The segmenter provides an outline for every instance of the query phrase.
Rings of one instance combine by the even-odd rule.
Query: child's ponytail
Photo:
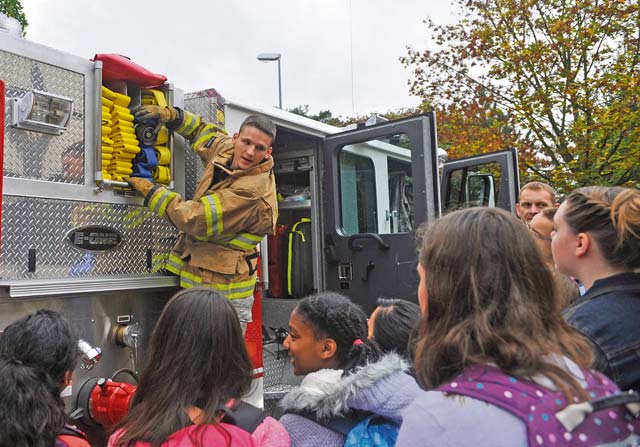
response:
[[[379,359],[381,355],[381,351],[376,342],[365,337],[363,340],[359,338],[355,339],[347,355],[348,360],[347,361],[343,368],[344,369],[343,376],[347,375],[358,367],[363,365],[369,362],[373,362]]]

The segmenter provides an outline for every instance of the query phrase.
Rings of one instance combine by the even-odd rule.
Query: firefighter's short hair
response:
[[[253,114],[247,117],[242,123],[239,130],[240,133],[245,126],[250,126],[255,128],[263,132],[268,135],[271,139],[271,144],[273,144],[276,136],[276,127],[272,120],[262,115]]]
[[[533,181],[528,183],[521,187],[519,194],[519,197],[523,191],[528,189],[537,191],[542,190],[546,191],[550,196],[552,204],[556,202],[556,193],[554,189],[549,185],[545,183],[537,181]]]

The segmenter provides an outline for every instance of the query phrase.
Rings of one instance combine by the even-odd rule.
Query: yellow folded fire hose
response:
[[[153,180],[159,183],[166,184],[170,183],[171,178],[170,168],[163,166],[159,166],[154,169],[153,174]]]
[[[129,96],[115,92],[113,93],[117,96],[113,99],[114,104],[121,106],[126,108],[130,103],[131,102],[131,98]]]
[[[106,98],[111,101],[113,101],[116,97],[116,93],[104,86],[102,86],[102,97]]]
[[[158,145],[165,145],[168,141],[168,131],[166,127],[162,126],[159,131],[156,140],[155,144]]]
[[[131,130],[133,132],[134,127],[133,122],[120,119],[116,119],[112,120],[112,125],[115,126],[119,126],[123,128],[127,128]]]
[[[149,89],[147,90],[142,90],[142,97],[143,101],[149,102],[149,104],[154,104],[162,107],[166,107],[167,105],[166,99],[164,94],[161,90]]]
[[[164,146],[154,146],[154,150],[156,154],[158,160],[158,164],[166,166],[170,164],[171,158],[171,154],[168,148]]]
[[[116,149],[121,151],[122,152],[126,152],[134,154],[136,154],[140,151],[140,147],[128,144],[122,144],[114,146]]]

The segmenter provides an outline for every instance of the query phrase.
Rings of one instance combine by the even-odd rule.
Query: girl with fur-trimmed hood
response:
[[[336,426],[336,421],[359,418],[372,413],[399,425],[402,421],[401,413],[412,401],[420,390],[414,379],[405,372],[409,365],[396,352],[382,355],[376,343],[367,339],[367,317],[361,308],[342,295],[335,293],[325,293],[302,299],[290,316],[289,334],[283,345],[289,352],[295,375],[306,375],[299,388],[290,392],[283,398],[281,405],[286,413],[280,420],[290,434],[292,447],[315,446],[331,447],[345,445],[345,436]]]

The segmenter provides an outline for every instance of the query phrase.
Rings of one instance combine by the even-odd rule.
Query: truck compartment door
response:
[[[324,289],[344,293],[368,311],[373,309],[379,296],[416,300],[418,277],[416,271],[416,257],[414,230],[424,221],[435,218],[440,211],[434,114],[428,114],[389,122],[329,136],[323,142],[322,208],[324,244],[323,262]]]
[[[519,184],[519,178],[517,160],[517,153],[515,149],[508,149],[503,151],[458,159],[445,163],[442,173],[441,185],[442,197],[442,212],[445,213],[464,208],[479,206],[499,207],[515,213],[515,204],[518,198]]]

